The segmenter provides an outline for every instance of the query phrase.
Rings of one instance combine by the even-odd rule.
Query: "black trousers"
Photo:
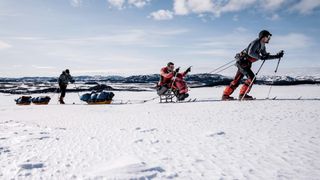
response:
[[[165,94],[169,88],[165,85],[161,85],[163,86],[158,86],[157,89],[157,93],[159,96]]]
[[[238,61],[236,65],[238,68],[238,70],[233,80],[230,85],[231,87],[231,88],[235,89],[239,86],[240,82],[243,78],[245,75],[248,79],[248,80],[244,82],[247,86],[249,86],[252,80],[253,82],[255,75],[251,69],[252,65],[252,63],[250,62],[240,62]]]
[[[248,61],[238,61],[236,64],[238,68],[238,70],[233,80],[230,84],[230,85],[226,87],[223,93],[223,95],[228,96],[230,96],[239,85],[244,76],[248,77],[247,78],[240,90],[240,95],[243,95],[250,92],[251,87],[249,87],[252,82],[253,85],[255,79],[255,75],[251,69],[252,63]]]
[[[60,91],[61,93],[60,98],[64,98],[66,93],[67,85],[61,84],[59,84]]]

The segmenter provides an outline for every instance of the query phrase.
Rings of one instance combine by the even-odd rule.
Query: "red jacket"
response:
[[[163,67],[160,71],[160,78],[159,85],[161,86],[165,84],[169,84],[174,76],[174,72],[173,71],[169,71],[168,67]]]
[[[169,71],[168,67],[163,67],[160,71],[160,80],[159,85],[161,86],[166,84],[170,84],[172,80],[174,77],[174,73],[173,71]],[[181,79],[182,78],[188,73],[184,72],[183,73],[179,73],[177,76],[178,78],[178,75]]]

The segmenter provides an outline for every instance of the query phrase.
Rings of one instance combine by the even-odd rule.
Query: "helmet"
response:
[[[269,31],[265,30],[261,30],[263,31],[260,31],[259,35],[259,39],[262,39],[264,37],[272,36],[272,35]]]
[[[65,71],[68,75],[70,73],[69,69],[66,69]]]

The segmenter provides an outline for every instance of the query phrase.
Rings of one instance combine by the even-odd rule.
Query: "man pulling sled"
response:
[[[225,89],[222,96],[222,100],[234,100],[234,98],[230,96],[239,85],[243,77],[246,76],[247,78],[240,90],[239,96],[239,100],[253,100],[254,98],[248,94],[256,78],[254,74],[251,69],[252,63],[253,63],[260,59],[265,60],[278,59],[283,57],[284,53],[285,52],[281,51],[275,55],[271,55],[266,52],[265,44],[269,43],[270,39],[272,35],[268,30],[262,30],[259,34],[259,38],[256,39],[249,44],[248,47],[234,57],[237,59],[236,65],[238,70],[232,82]]]

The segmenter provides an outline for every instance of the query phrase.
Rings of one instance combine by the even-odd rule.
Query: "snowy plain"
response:
[[[110,105],[87,105],[79,100],[77,93],[68,93],[65,100],[70,105],[57,105],[57,95],[55,95],[48,106],[16,106],[13,100],[17,95],[0,94],[0,179],[211,179],[302,179],[315,180],[320,178],[320,101],[308,100],[284,100],[274,101],[268,100],[220,102],[216,101],[170,104],[159,104],[158,99],[140,104]],[[271,97],[286,98],[320,98],[320,85],[303,85],[299,86],[273,86]],[[205,99],[219,99],[224,87],[190,89],[190,98]],[[115,92],[115,102],[131,100],[135,102],[155,97],[155,92]],[[254,86],[251,95],[260,98],[266,98],[269,86]]]

